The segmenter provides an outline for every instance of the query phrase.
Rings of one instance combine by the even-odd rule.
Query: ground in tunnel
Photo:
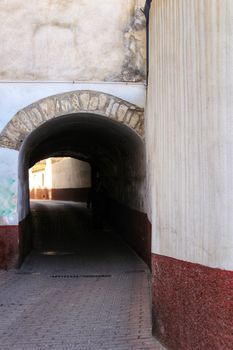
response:
[[[72,223],[67,230],[74,228],[76,249],[44,254],[35,250],[28,256],[20,270],[16,271],[4,272],[0,273],[0,312],[0,334],[2,350],[62,349],[77,350],[92,349],[99,350],[162,349],[152,336],[150,288],[150,272],[145,263],[110,230],[95,231],[91,228],[89,211],[78,203],[45,201],[36,203],[32,206],[33,218],[47,215],[53,223],[58,218],[68,219],[72,213]]]
[[[51,267],[53,271],[53,263],[55,263],[56,269],[73,272],[73,266],[76,273],[81,273],[82,269],[91,273],[111,273],[115,271],[119,272],[127,270],[147,269],[147,267],[128,246],[123,243],[119,237],[114,234],[112,229],[107,226],[102,230],[93,228],[91,210],[87,209],[83,203],[70,202],[66,201],[53,201],[46,200],[42,201],[31,201],[31,231],[33,238],[33,244],[34,252],[26,260],[23,266],[24,270],[28,266],[33,267],[36,272],[44,266],[46,271]],[[61,266],[57,267],[57,259]]]

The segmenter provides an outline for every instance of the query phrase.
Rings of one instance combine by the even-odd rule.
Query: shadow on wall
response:
[[[124,205],[113,199],[109,198],[108,201],[108,216],[110,220],[113,224],[119,234],[136,252],[147,264],[151,268],[151,224],[148,219],[147,214],[130,208]]]

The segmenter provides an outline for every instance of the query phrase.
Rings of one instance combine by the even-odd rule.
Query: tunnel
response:
[[[19,243],[21,264],[32,250],[68,252],[72,250],[76,251],[93,241],[95,246],[106,244],[104,237],[110,234],[110,230],[128,245],[149,265],[151,245],[150,238],[150,226],[147,219],[145,195],[146,187],[145,158],[144,141],[130,127],[106,117],[89,113],[79,113],[63,116],[49,120],[31,132],[25,139],[20,149],[19,160],[19,216],[24,218],[20,223],[20,238]],[[72,157],[87,162],[90,166],[92,179],[90,193],[92,205],[89,211],[83,203],[45,203],[31,203],[29,193],[29,182],[28,171],[35,163],[50,157]],[[83,239],[79,237],[79,231],[86,232],[85,243]],[[96,197],[95,192],[101,182],[101,194]],[[106,249],[110,249],[107,243]]]

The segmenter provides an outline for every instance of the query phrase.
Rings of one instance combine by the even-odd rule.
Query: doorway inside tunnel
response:
[[[90,195],[92,187],[91,176],[91,169],[90,164],[71,157],[52,157],[41,160],[32,166],[29,170],[30,209],[30,227],[32,242],[32,249],[43,253],[64,251],[69,252],[75,251],[79,246],[80,237],[84,231],[84,224],[80,227],[83,220],[84,208],[90,208]],[[86,226],[89,225],[89,221],[93,222],[93,216],[87,209],[85,214]]]
[[[34,249],[46,253],[79,251],[81,246],[84,249],[99,237],[111,227],[125,241],[148,263],[150,262],[150,228],[145,211],[145,161],[144,144],[142,140],[130,127],[105,117],[89,113],[76,114],[61,116],[48,121],[31,132],[25,139],[20,149],[19,162],[19,217],[23,219],[20,222],[20,263]],[[81,181],[85,182],[89,179],[85,200],[77,196],[69,197],[67,191],[56,191],[51,183],[47,191],[41,191],[43,198],[38,198],[29,180],[35,175],[35,170],[47,164],[50,169],[54,163],[55,168],[62,168],[64,180],[68,180],[70,176],[68,163],[62,167],[60,163],[69,160],[84,165],[85,171],[80,171]],[[40,179],[45,188],[45,173]],[[75,173],[77,177],[77,168]]]
[[[61,200],[68,201],[87,202],[91,186],[91,169],[90,164],[71,157],[51,157],[40,161],[33,165],[29,170],[29,180],[30,200]]]

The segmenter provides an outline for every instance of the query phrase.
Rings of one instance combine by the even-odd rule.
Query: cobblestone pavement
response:
[[[0,350],[32,350],[36,349],[77,350],[140,350],[154,350],[163,349],[151,335],[150,273],[147,267],[133,252],[108,230],[104,232],[93,232],[89,226],[89,230],[85,229],[85,238],[80,234],[80,246],[75,251],[59,252],[33,252],[29,255],[21,269],[4,272],[0,272]],[[56,205],[61,206],[61,203],[49,203],[51,210],[56,210]],[[77,207],[77,215],[80,210],[85,211],[83,207]],[[40,209],[47,204],[41,203]],[[69,204],[74,209],[75,203]],[[68,203],[64,208],[68,211]],[[38,208],[34,208],[34,215]]]

